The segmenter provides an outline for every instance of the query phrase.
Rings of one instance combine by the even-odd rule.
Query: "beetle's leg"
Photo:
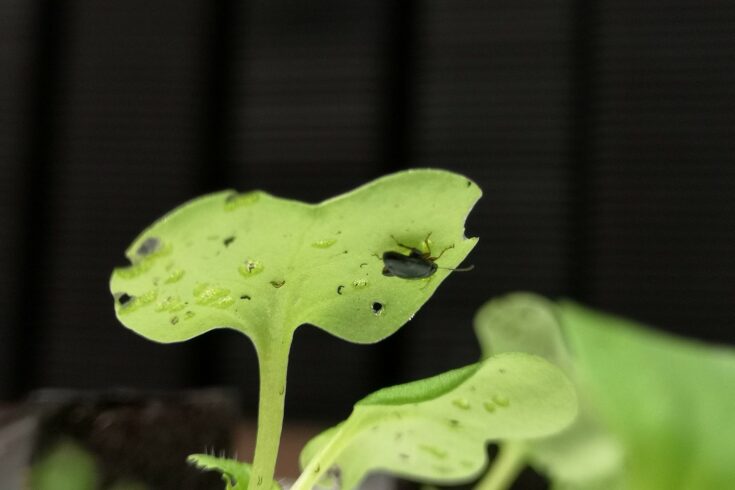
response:
[[[420,290],[424,290],[425,288],[429,286],[430,282],[433,280],[434,276],[434,275],[427,277],[425,283],[420,289]]]
[[[409,246],[401,243],[396,239],[394,235],[390,235],[391,237],[395,242],[398,246],[404,248],[413,252],[417,252],[422,253],[419,251],[414,247]]]
[[[448,250],[454,248],[454,244],[452,244],[444,249],[437,257],[433,257],[429,258],[433,261],[435,261],[437,260]]]
[[[424,256],[427,258],[431,256],[430,239],[431,236],[433,232],[429,232],[423,241],[423,243],[426,249]]]

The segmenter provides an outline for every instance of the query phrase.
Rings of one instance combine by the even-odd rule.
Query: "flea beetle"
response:
[[[395,239],[395,237],[391,236],[397,245],[410,251],[408,256],[396,251],[387,251],[383,253],[382,258],[384,265],[382,272],[384,276],[393,276],[408,280],[428,278],[433,275],[438,268],[446,269],[456,271],[466,271],[471,270],[474,266],[458,269],[440,267],[435,263],[446,251],[454,247],[454,245],[447,247],[436,257],[432,256],[429,244],[429,239],[431,232],[423,241],[426,248],[427,252],[423,252],[416,248],[402,244]]]

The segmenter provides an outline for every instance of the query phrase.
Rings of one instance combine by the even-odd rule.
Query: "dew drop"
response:
[[[203,283],[196,286],[193,291],[196,303],[201,305],[222,308],[226,308],[232,305],[236,301],[230,295],[230,291],[229,289],[212,286],[207,283]]]
[[[447,452],[436,447],[424,444],[419,445],[419,449],[430,455],[439,459],[445,459],[447,456]]]
[[[379,316],[383,314],[385,310],[384,306],[382,303],[378,302],[373,302],[371,306],[371,309],[374,315]]]
[[[178,281],[182,279],[185,273],[185,271],[181,269],[173,269],[169,274],[165,280],[165,283],[169,284],[178,282]]]
[[[237,193],[233,193],[227,196],[225,200],[225,205],[224,207],[225,211],[233,211],[239,208],[251,205],[258,201],[260,197],[260,193],[256,191],[254,192],[248,192],[239,194]]]
[[[273,287],[277,289],[285,285],[286,281],[284,280],[274,280],[270,281],[270,283]]]
[[[341,295],[343,294],[342,291],[344,289],[344,285],[339,285],[337,288],[337,294]]]
[[[239,266],[239,271],[242,276],[247,278],[258,274],[263,271],[264,267],[262,263],[258,260],[248,259],[245,263]]]
[[[323,239],[312,243],[311,246],[315,248],[325,249],[330,247],[336,243],[336,239]]]
[[[352,286],[357,289],[362,289],[368,286],[368,282],[364,279],[359,279],[352,281]]]
[[[186,319],[190,319],[194,317],[195,316],[195,312],[191,311],[186,311],[184,315],[185,320]]]
[[[503,395],[497,394],[492,396],[492,399],[495,404],[501,407],[507,407],[510,403],[509,399],[505,396]]]
[[[158,294],[157,290],[153,289],[149,291],[138,297],[138,299],[137,303],[142,306],[152,303],[156,298]]]
[[[470,403],[467,399],[463,398],[459,398],[452,401],[452,404],[457,407],[461,409],[466,410],[470,409]]]
[[[170,312],[174,312],[179,311],[185,308],[185,303],[177,296],[169,296],[157,304],[154,311],[161,312],[167,311]]]
[[[179,321],[179,317],[178,316],[174,316],[170,318],[170,322],[172,325],[176,325]]]
[[[495,412],[496,408],[495,404],[491,402],[487,402],[483,403],[483,405],[484,409],[489,413],[491,413]]]

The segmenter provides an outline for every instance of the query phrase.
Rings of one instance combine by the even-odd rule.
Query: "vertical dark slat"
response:
[[[316,202],[355,187],[382,170],[380,161],[384,156],[382,142],[384,70],[386,4],[381,2],[348,3],[330,0],[311,2],[274,1],[253,1],[242,14],[239,35],[236,42],[233,97],[234,125],[231,135],[230,173],[235,176],[233,184],[242,189],[262,188],[281,196]],[[346,414],[354,401],[366,392],[371,380],[368,375],[372,348],[354,345],[332,338],[310,326],[297,331],[292,352],[287,403],[289,416],[335,417]],[[256,372],[243,373],[243,365],[254,366],[252,350],[241,352],[242,343],[228,348],[230,379],[243,386],[251,412],[255,409],[257,381]]]
[[[23,191],[30,181],[30,171],[35,168],[33,155],[36,151],[36,145],[31,144],[34,120],[30,115],[32,97],[38,91],[34,83],[43,71],[42,67],[34,64],[44,62],[45,39],[33,38],[39,32],[44,32],[40,27],[39,6],[19,0],[0,3],[0,105],[0,221],[0,318],[0,399],[18,396],[24,387],[27,366],[30,360],[24,340],[23,329],[28,327],[28,318],[23,299],[25,291],[24,282],[29,272],[25,267],[23,245],[27,245],[31,224],[30,203],[26,202]],[[38,114],[40,110],[34,110],[33,115]],[[28,215],[24,215],[28,206]]]
[[[421,9],[416,66],[417,127],[411,164],[438,166],[465,173],[484,189],[485,196],[469,219],[467,234],[482,237],[478,246],[468,261],[477,267],[471,273],[454,273],[408,327],[411,377],[421,376],[471,362],[480,354],[471,327],[473,313],[488,298],[511,290],[530,289],[551,295],[564,292],[567,286],[567,232],[570,226],[568,198],[571,60],[572,26],[570,18],[571,2],[526,1],[522,2],[443,1],[429,0],[419,3]]]
[[[232,112],[230,108],[232,66],[233,56],[233,37],[237,28],[238,10],[237,5],[243,5],[235,0],[222,0],[214,2],[209,2],[203,19],[204,25],[206,68],[203,75],[202,120],[202,130],[200,162],[199,194],[209,193],[231,187],[230,177],[226,163],[228,132],[231,126]],[[227,333],[220,331],[214,331],[196,339],[189,357],[189,372],[187,378],[194,384],[200,386],[208,386],[219,383],[222,372],[221,363],[217,361],[220,346]]]
[[[567,293],[578,301],[587,301],[589,296],[591,256],[591,236],[593,225],[590,209],[593,197],[591,174],[592,145],[595,103],[594,99],[595,53],[598,20],[596,14],[597,0],[576,0],[570,3],[572,8],[570,12],[573,32],[573,41],[570,47],[572,56],[570,107],[570,138],[569,207],[570,226],[567,232],[567,246],[569,271]]]
[[[599,97],[594,140],[594,207],[595,217],[592,298],[595,304],[648,321],[671,330],[720,341],[735,341],[735,314],[731,305],[735,294],[735,192],[735,166],[731,163],[735,154],[735,93],[732,86],[735,79],[735,35],[735,5],[728,1],[702,2],[691,0],[643,2],[601,1],[598,64],[599,79],[595,90]]]
[[[411,138],[415,112],[415,100],[413,86],[415,73],[416,27],[419,21],[416,0],[408,0],[397,2],[387,0],[386,5],[387,40],[383,54],[383,59],[386,67],[384,84],[383,99],[380,107],[383,113],[382,123],[383,133],[382,142],[384,153],[381,167],[386,174],[408,167],[411,156]],[[408,337],[405,329],[401,329],[392,336],[383,340],[377,348],[372,371],[375,388],[397,384],[404,378],[406,343]]]
[[[64,92],[53,109],[58,139],[51,168],[54,187],[43,198],[51,223],[44,233],[45,254],[49,256],[33,298],[42,298],[40,318],[43,330],[37,339],[41,362],[38,384],[101,387],[122,384],[149,387],[165,387],[182,385],[188,347],[156,345],[124,329],[115,319],[107,282],[113,266],[124,263],[123,250],[139,232],[161,214],[192,195],[198,186],[201,121],[203,32],[200,21],[206,1],[192,0],[149,3],[140,1],[112,5],[91,1],[78,1],[69,6],[68,47],[62,60]]]

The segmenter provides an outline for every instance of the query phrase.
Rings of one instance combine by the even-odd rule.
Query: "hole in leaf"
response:
[[[134,298],[134,296],[132,296],[126,293],[119,293],[117,297],[118,301],[121,306],[124,306],[131,302]]]
[[[150,237],[145,239],[143,243],[139,246],[135,254],[140,257],[144,257],[153,253],[160,247],[160,240],[154,237]]]
[[[384,306],[382,303],[378,302],[373,302],[371,306],[372,312],[376,315],[381,315],[384,310]]]

